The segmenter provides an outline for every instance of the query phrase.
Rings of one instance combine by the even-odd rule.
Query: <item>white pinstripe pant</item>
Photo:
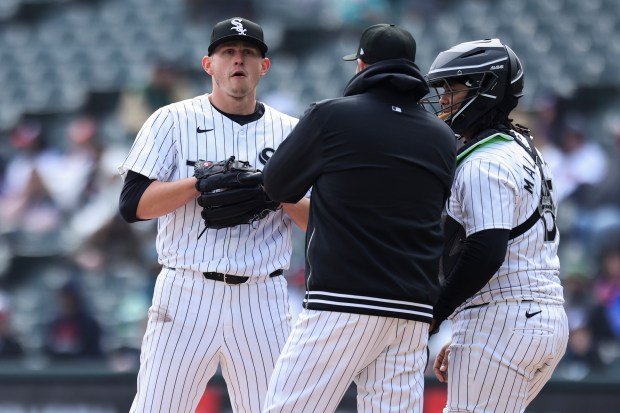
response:
[[[563,306],[537,303],[532,301],[491,304],[460,311],[452,320],[452,342],[450,346],[448,376],[448,401],[443,413],[460,412],[486,413],[491,412],[523,412],[549,379],[566,350],[568,338],[568,324]]]
[[[352,382],[356,382],[358,393],[357,400],[358,412],[422,412],[424,381],[424,371],[427,361],[428,324],[409,320],[338,312],[303,310],[296,323],[277,363],[270,381],[264,413],[303,413],[310,412],[325,413],[334,412]]]
[[[130,413],[194,413],[208,381],[215,373],[220,363],[234,412],[260,413],[273,367],[290,331],[290,319],[286,279],[281,276],[271,278],[251,279],[246,284],[228,285],[218,281],[206,280],[200,273],[190,271],[165,269],[158,275],[141,352],[141,364],[138,376],[138,388]]]

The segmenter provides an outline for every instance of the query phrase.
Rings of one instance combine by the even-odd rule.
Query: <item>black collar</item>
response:
[[[234,122],[243,125],[253,122],[259,119],[264,115],[265,109],[264,105],[261,102],[257,101],[254,113],[247,115],[230,114],[222,111],[212,104],[213,107],[220,113]]]

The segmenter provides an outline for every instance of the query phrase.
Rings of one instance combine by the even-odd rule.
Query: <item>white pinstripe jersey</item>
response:
[[[239,160],[248,161],[259,170],[297,123],[296,119],[265,105],[265,114],[259,119],[244,125],[236,123],[216,110],[205,95],[174,103],[161,108],[152,114],[140,130],[128,156],[119,169],[123,176],[130,170],[159,181],[168,182],[188,178],[194,174],[193,167],[186,163],[201,159],[215,162],[223,160],[233,155]],[[292,249],[291,239],[292,220],[279,209],[256,223],[221,229],[208,229],[199,240],[198,235],[205,226],[200,214],[202,208],[194,201],[158,219],[158,232],[156,244],[160,264],[170,267],[189,269],[201,272],[211,271],[244,276],[263,276],[281,268],[288,269]]]
[[[480,231],[490,229],[511,229],[527,220],[538,206],[541,194],[541,180],[540,173],[531,156],[510,136],[501,134],[475,149],[458,164],[450,198],[447,202],[447,214],[464,227],[467,236]],[[469,306],[498,301],[524,299],[533,299],[540,302],[562,304],[563,300],[563,291],[559,278],[560,263],[557,253],[560,236],[552,216],[545,213],[545,219],[539,219],[532,228],[523,234],[509,241],[506,257],[500,268],[482,289],[463,303],[455,312]],[[544,163],[544,172],[547,180],[551,179],[549,167]],[[527,148],[526,138],[517,134]],[[552,191],[553,204],[558,204]]]

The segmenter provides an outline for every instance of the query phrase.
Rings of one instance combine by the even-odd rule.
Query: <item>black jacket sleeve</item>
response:
[[[125,221],[129,223],[133,223],[139,221],[144,221],[136,217],[138,204],[142,196],[146,189],[153,181],[147,177],[130,170],[129,170],[125,179],[123,187],[120,195],[119,204],[119,210],[120,214]]]
[[[481,289],[497,271],[505,259],[510,230],[500,229],[491,229],[478,232],[471,235],[465,240],[461,254],[451,273],[446,275],[445,281],[441,287],[438,301],[434,308],[434,317],[438,326],[462,303]]]
[[[280,202],[296,203],[304,196],[316,180],[323,168],[322,149],[321,139],[324,121],[319,115],[318,105],[313,104],[306,111],[294,129],[274,153],[263,169],[263,181],[265,191],[272,200]]]

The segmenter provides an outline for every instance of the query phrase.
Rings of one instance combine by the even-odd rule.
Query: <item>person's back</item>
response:
[[[428,85],[415,64],[415,41],[409,32],[394,25],[381,24],[368,27],[362,35],[358,52],[343,59],[357,61],[356,74],[346,86],[343,97],[313,104],[263,169],[265,191],[275,201],[296,202],[311,188],[310,215],[306,233],[306,292],[304,307],[275,367],[265,404],[265,412],[300,412],[311,403],[312,411],[333,412],[352,381],[358,386],[358,411],[396,411],[421,412],[429,326],[439,288],[438,272],[443,238],[441,227],[442,210],[449,195],[456,164],[456,147],[453,133],[447,125],[426,111],[417,103],[428,91]]]
[[[378,63],[365,70],[347,90],[348,96],[318,103],[313,110],[322,119],[321,130],[327,131],[315,148],[321,152],[314,167],[323,170],[313,186],[312,203],[315,207],[311,223],[312,242],[308,250],[308,257],[312,266],[312,288],[336,292],[344,290],[367,295],[371,293],[384,298],[406,298],[413,288],[426,298],[432,297],[442,239],[440,227],[440,212],[449,193],[455,154],[454,135],[445,124],[419,106],[409,94],[385,81],[377,81],[393,64]],[[414,93],[423,94],[424,84],[410,75],[403,75],[402,79]],[[332,275],[342,273],[363,274],[355,285]],[[413,72],[413,65],[401,61],[396,64]]]

